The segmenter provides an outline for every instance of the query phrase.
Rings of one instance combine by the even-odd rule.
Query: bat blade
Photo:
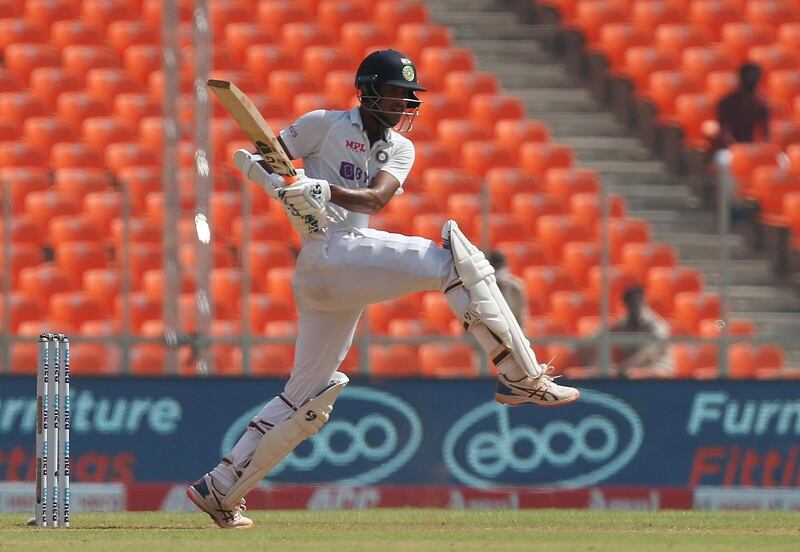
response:
[[[207,85],[253,143],[258,151],[264,158],[264,163],[270,171],[282,176],[289,183],[295,182],[297,173],[288,156],[270,128],[251,100],[232,82],[223,80],[209,79]]]

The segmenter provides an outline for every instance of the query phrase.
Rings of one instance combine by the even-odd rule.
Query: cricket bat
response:
[[[208,88],[214,93],[229,113],[254,144],[259,154],[263,156],[265,168],[270,171],[283,177],[287,184],[295,182],[297,178],[297,173],[288,156],[278,140],[264,119],[250,99],[233,83],[224,80],[208,79],[207,84]]]

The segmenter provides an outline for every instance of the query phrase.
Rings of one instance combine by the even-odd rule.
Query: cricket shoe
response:
[[[528,403],[545,407],[562,406],[576,401],[580,395],[579,389],[557,384],[554,380],[561,376],[551,376],[552,367],[548,365],[541,365],[545,372],[537,378],[525,377],[519,380],[510,380],[504,374],[500,374],[495,395],[496,401],[500,403],[515,406]]]
[[[252,527],[253,521],[241,514],[246,510],[244,497],[235,508],[228,511],[221,506],[225,495],[218,490],[210,474],[207,474],[187,488],[187,496],[198,508],[207,513],[220,528],[227,529],[239,529]]]

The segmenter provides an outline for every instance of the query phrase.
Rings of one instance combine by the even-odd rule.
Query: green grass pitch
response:
[[[739,551],[800,551],[800,514],[789,512],[756,512],[529,510],[467,510],[376,509],[372,510],[296,511],[249,511],[257,526],[248,530],[225,531],[214,528],[206,514],[151,512],[95,514],[76,514],[69,530],[29,528],[24,525],[26,516],[17,514],[0,514],[0,551],[93,551],[179,552],[183,551],[244,552],[249,550],[334,552],[339,551],[532,551],[672,551],[676,552]]]

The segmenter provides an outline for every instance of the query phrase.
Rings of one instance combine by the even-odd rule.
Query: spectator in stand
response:
[[[660,377],[670,377],[675,374],[668,352],[667,339],[670,334],[670,325],[649,307],[645,301],[643,289],[638,286],[632,286],[624,291],[622,299],[627,312],[623,317],[608,329],[611,334],[645,334],[652,338],[645,343],[612,345],[612,375],[631,378]],[[585,365],[594,365],[597,361],[597,349],[593,347],[580,352]]]
[[[528,316],[527,309],[527,296],[523,281],[511,273],[506,264],[506,260],[504,254],[499,251],[495,250],[488,253],[488,260],[494,269],[498,287],[501,293],[506,300],[513,314],[520,325],[524,330]]]
[[[743,200],[738,193],[736,181],[730,169],[732,156],[728,148],[734,143],[747,142],[764,142],[769,140],[769,127],[770,111],[767,101],[757,92],[762,73],[760,66],[753,63],[744,63],[739,70],[739,87],[721,100],[717,106],[718,127],[716,136],[712,140],[713,163],[716,168],[720,187],[727,192],[730,199],[730,209],[732,224],[746,220],[746,212]]]

